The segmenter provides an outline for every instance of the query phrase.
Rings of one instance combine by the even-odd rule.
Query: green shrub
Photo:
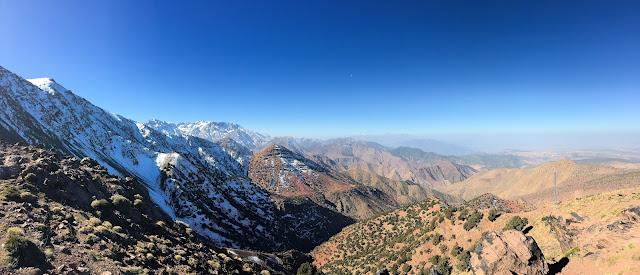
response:
[[[27,191],[24,191],[20,193],[20,200],[26,202],[35,202],[37,199],[38,198],[31,193]]]
[[[82,228],[78,231],[83,234],[88,234],[93,232],[93,227],[89,226],[87,226]]]
[[[312,263],[305,262],[298,268],[297,273],[299,275],[310,275],[323,274],[322,272],[317,269],[315,265],[311,264]]]
[[[494,222],[500,215],[500,213],[495,209],[491,209],[488,214],[488,217],[487,217],[489,221]]]
[[[37,180],[37,176],[33,173],[29,173],[23,178],[28,182],[35,183]]]
[[[100,237],[99,237],[96,235],[92,233],[91,233],[87,235],[88,239],[87,237],[87,243],[91,244],[98,243],[100,241]]]
[[[111,200],[116,209],[123,213],[128,213],[131,209],[132,203],[130,200],[123,196],[118,194],[116,194],[111,197]]]
[[[473,214],[472,214],[468,217],[466,222],[464,223],[463,228],[467,231],[468,231],[477,226],[477,225],[481,220],[483,216],[484,215],[480,212],[476,210],[475,210]]]
[[[100,219],[93,217],[89,219],[89,225],[93,226],[97,226],[102,224],[102,221]]]
[[[526,227],[528,223],[528,219],[527,218],[523,218],[519,216],[514,216],[509,220],[505,226],[504,225],[503,231],[510,230],[516,230],[521,231]]]
[[[113,234],[107,227],[101,225],[94,227],[94,233],[99,236],[103,236],[109,238],[111,238]]]
[[[182,221],[176,220],[174,224],[178,226],[178,228],[183,229],[189,228],[190,226],[186,223]]]
[[[32,266],[39,266],[46,263],[46,256],[35,243],[25,237],[21,228],[12,227],[7,230],[7,236],[5,244],[3,246],[8,255],[11,259],[12,263],[15,267]]]
[[[442,254],[445,254],[448,249],[449,248],[445,245],[447,244],[441,244],[439,247],[440,250]]]
[[[458,261],[457,267],[459,271],[464,272],[468,271],[470,267],[470,262],[471,256],[469,251],[468,250],[464,250],[466,251],[462,251],[457,257]]]
[[[457,210],[457,208],[455,207],[449,207],[444,210],[444,214],[447,219],[452,220],[453,216],[453,215]]]
[[[443,239],[443,236],[441,234],[437,233],[435,233],[432,238],[432,241],[434,246],[439,244]]]
[[[469,215],[469,210],[466,208],[464,208],[460,213],[458,216],[458,220],[462,220],[463,221],[467,219]]]
[[[63,230],[57,234],[57,238],[64,241],[72,241],[76,240],[76,238],[74,234],[68,229],[65,229]]]
[[[451,253],[451,254],[453,257],[457,257],[463,250],[463,248],[459,246],[460,245],[456,242],[452,248]]]
[[[450,258],[448,257],[441,257],[435,268],[435,270],[439,273],[437,274],[447,275],[451,274]]]
[[[107,221],[104,221],[102,224],[102,226],[107,227],[105,228],[111,229],[113,228],[113,224],[112,226],[111,222]]]
[[[110,210],[109,202],[108,201],[104,199],[99,199],[101,200],[95,200],[91,203],[91,207],[96,210],[105,213],[105,212]]]
[[[20,199],[20,192],[15,186],[11,185],[6,187],[5,187],[2,192],[6,199],[17,201],[21,200]]]

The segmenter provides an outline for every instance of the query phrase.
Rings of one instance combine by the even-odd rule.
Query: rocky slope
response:
[[[518,214],[531,220],[532,229],[527,233],[534,238],[547,259],[555,260],[557,264],[550,265],[550,270],[557,274],[637,274],[640,270],[639,266],[640,262],[640,188],[634,187],[566,200],[558,206],[547,205],[532,211]]]
[[[55,149],[46,150],[41,146],[31,146],[15,145],[0,141],[0,244],[1,274],[97,274],[103,272],[112,272],[107,274],[136,274],[149,271],[154,273],[245,274],[256,274],[264,270],[274,273],[292,273],[301,263],[294,260],[305,255],[295,252],[272,254],[241,252],[220,247],[205,241],[185,223],[175,222],[153,203],[145,187],[133,178],[123,178],[108,174],[105,168],[94,160],[66,157]]]

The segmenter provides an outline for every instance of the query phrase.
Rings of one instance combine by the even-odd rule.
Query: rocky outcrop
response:
[[[584,220],[583,218],[578,216],[578,218],[574,217],[575,219],[565,219],[559,215],[558,217],[551,215],[543,218],[542,221],[545,222],[550,229],[550,233],[557,239],[561,247],[562,251],[567,251],[572,248],[575,244],[574,240],[578,233],[575,229],[570,226],[573,222],[574,223],[580,222],[580,219]]]
[[[635,207],[622,210],[621,213],[620,218],[606,227],[609,230],[618,233],[622,233],[622,234],[630,232],[633,228],[637,226],[638,222],[640,222],[640,206]]]
[[[529,236],[525,236],[522,232],[513,230],[502,232],[491,232],[485,237],[471,254],[470,266],[473,272],[478,275],[487,274],[547,274],[549,269],[542,252],[533,238]]]

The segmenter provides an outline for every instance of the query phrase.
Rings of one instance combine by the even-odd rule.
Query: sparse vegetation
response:
[[[113,204],[117,210],[123,213],[129,213],[129,211],[131,211],[132,204],[130,200],[123,196],[118,194],[116,194],[111,197],[111,200]]]
[[[35,202],[37,199],[38,198],[31,193],[27,191],[24,191],[20,193],[20,200],[24,202]]]
[[[11,200],[18,201],[20,200],[20,196],[21,192],[15,186],[11,185],[4,187],[4,189],[2,191],[3,196],[7,199]]]
[[[561,258],[567,258],[580,251],[581,250],[577,247],[572,247],[572,248],[563,254]]]
[[[469,217],[469,210],[466,208],[465,208],[459,213],[458,218],[458,220],[464,221],[465,220]]]
[[[8,262],[14,267],[20,267],[31,266],[33,267],[40,266],[46,263],[46,256],[34,242],[25,237],[24,232],[21,228],[13,227],[6,230],[6,240],[3,247],[9,257]]]
[[[24,177],[25,181],[32,183],[35,183],[37,180],[37,176],[33,173],[29,173]]]
[[[495,209],[491,209],[488,214],[487,217],[489,221],[493,222],[500,216],[499,212]]]
[[[519,216],[514,216],[507,222],[503,229],[503,231],[510,230],[515,230],[522,231],[528,224],[528,220],[527,218],[523,218]]]
[[[103,213],[110,210],[110,206],[108,201],[105,199],[98,199],[100,200],[95,200],[91,203],[91,207],[96,210],[99,211],[103,212]]]
[[[466,222],[464,223],[463,228],[468,231],[476,227],[478,223],[482,220],[483,214],[480,212],[476,210],[468,217],[468,218]]]
[[[469,251],[467,250],[463,250],[457,257],[458,263],[456,266],[459,271],[464,272],[468,271],[470,268],[470,262],[471,256]]]
[[[297,273],[297,275],[314,275],[323,274],[322,272],[318,270],[316,266],[312,264],[307,262],[308,263],[304,263],[298,268]]]

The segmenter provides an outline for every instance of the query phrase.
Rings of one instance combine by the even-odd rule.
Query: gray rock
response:
[[[547,274],[549,269],[542,252],[533,238],[529,236],[525,236],[522,232],[513,230],[502,232],[490,232],[481,242],[475,250],[471,252],[470,266],[473,273],[477,275],[488,274]]]

